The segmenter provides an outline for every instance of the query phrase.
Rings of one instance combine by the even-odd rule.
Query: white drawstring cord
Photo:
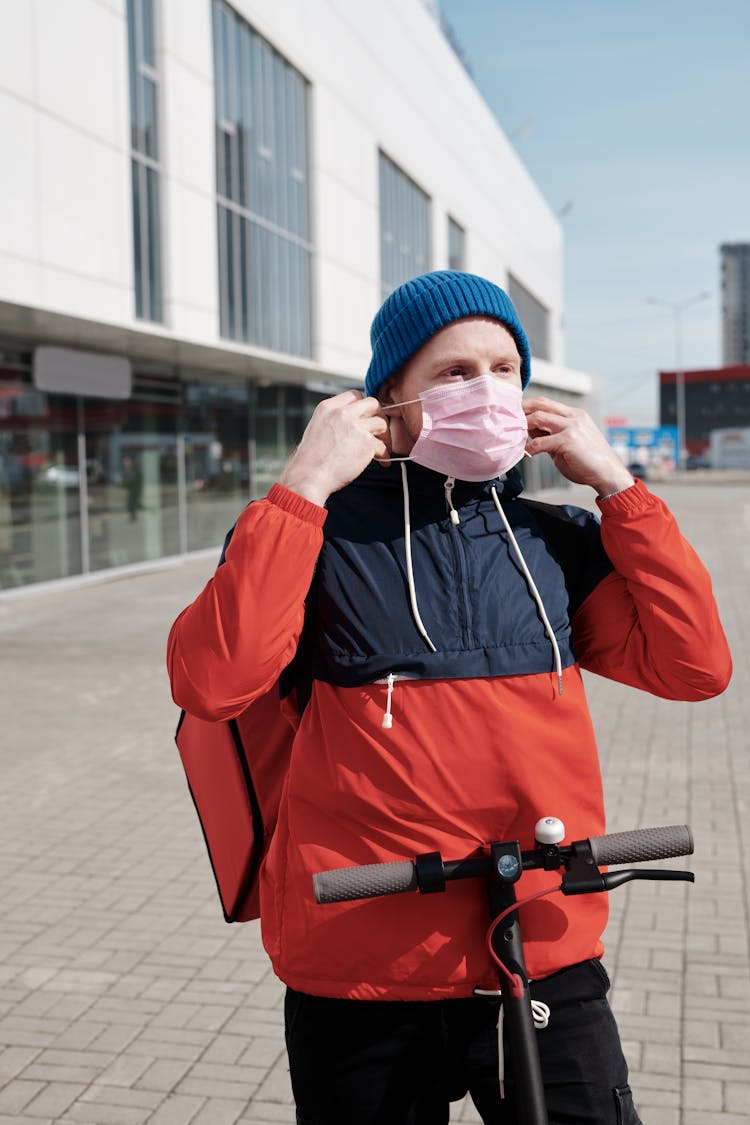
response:
[[[401,466],[404,513],[405,548],[408,586],[412,613],[416,626],[432,652],[438,651],[430,638],[422,621],[417,604],[412,562],[410,520],[409,492],[406,466],[403,462]]]
[[[532,1000],[531,1003],[532,1014],[535,1026],[539,1030],[543,1030],[548,1026],[551,1012],[549,1006],[540,1001]]]
[[[473,995],[498,997],[501,1001],[498,1016],[497,1030],[498,1034],[498,1071],[500,1094],[502,1100],[505,1096],[505,1061],[503,1037],[504,1011],[502,1003],[502,992],[498,990],[483,990],[475,987]],[[537,1030],[543,1030],[548,1026],[551,1012],[548,1005],[541,1001],[531,1000],[531,1008],[534,1025]]]
[[[496,489],[493,484],[491,491],[493,501],[503,523],[521,567],[531,593],[535,601],[553,650],[559,695],[563,695],[563,682],[561,656],[558,643],[538,590],[519,547],[498,497]],[[432,652],[438,652],[436,647],[429,636],[420,615],[416,596],[411,545],[410,500],[406,464],[402,462],[401,467],[404,519],[405,555],[410,604],[413,617],[418,630]],[[448,477],[444,486],[452,523],[458,525],[459,517],[452,504],[452,491],[456,478]],[[382,722],[383,727],[387,729],[392,728],[391,698],[393,686],[392,677],[385,680],[388,685],[387,706]]]
[[[559,695],[563,695],[563,683],[561,659],[559,646],[540,595],[524,559],[493,485],[490,490],[497,510],[500,515],[533,597],[536,603],[546,631],[553,649],[556,670],[558,682]]]

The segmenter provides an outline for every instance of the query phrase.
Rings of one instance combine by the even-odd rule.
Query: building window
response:
[[[131,161],[136,317],[161,323],[163,317],[160,200],[160,179],[158,115],[159,87],[155,48],[153,0],[127,0],[129,57],[131,130]]]
[[[508,279],[508,293],[515,307],[528,339],[532,355],[538,358],[546,360],[550,360],[549,319],[549,310],[520,283],[513,275],[509,274]]]
[[[166,366],[134,371],[132,394],[127,400],[44,392],[33,385],[32,352],[0,340],[0,590],[157,559],[209,546],[218,551],[226,533],[248,500],[267,494],[324,393],[303,386],[276,384],[262,387],[231,379],[229,372],[176,370]]]
[[[379,153],[380,238],[381,242],[381,299],[385,299],[399,284],[428,270],[430,261],[430,201],[428,196],[384,154]]]
[[[79,574],[81,570],[81,536],[76,533],[81,525],[82,511],[78,457],[76,399],[65,395],[47,394],[32,387],[30,354],[13,354],[0,348],[0,589]]]
[[[465,231],[452,217],[448,216],[448,268],[451,270],[463,271],[465,268]]]
[[[253,496],[263,496],[278,478],[292,448],[299,442],[316,406],[326,395],[304,387],[275,384],[255,387],[252,414],[254,429],[255,463],[254,467]]]
[[[89,507],[88,564],[84,569],[92,571],[179,554],[181,547],[180,537],[179,456],[178,438],[181,423],[182,387],[170,376],[139,373],[134,378],[132,397],[118,402],[88,398],[83,400],[83,424],[88,472],[87,494]]]
[[[249,389],[247,383],[235,384],[211,381],[211,374],[207,372],[202,381],[189,383],[185,389],[185,469],[187,512],[187,549],[194,550],[220,543],[249,498],[251,486]]]
[[[311,241],[308,156],[308,84],[301,74],[220,0],[213,0],[214,35],[220,330],[221,336],[296,355],[312,356]]]

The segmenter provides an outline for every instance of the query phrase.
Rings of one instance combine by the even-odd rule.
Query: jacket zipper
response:
[[[472,620],[470,602],[468,594],[468,569],[466,551],[460,530],[460,517],[452,502],[452,493],[455,483],[455,477],[449,476],[444,483],[445,496],[452,527],[449,532],[454,555],[455,567],[458,575],[457,586],[457,604],[460,608],[462,640],[463,644],[468,647],[470,642],[469,632]]]

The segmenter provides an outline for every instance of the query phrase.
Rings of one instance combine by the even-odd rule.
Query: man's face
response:
[[[452,323],[438,332],[407,362],[399,374],[389,381],[380,396],[384,405],[417,399],[420,393],[442,385],[449,385],[489,373],[521,389],[521,360],[516,343],[509,331],[497,321],[486,317],[470,317]],[[388,412],[393,450],[404,454],[410,452],[422,429],[422,407],[420,401]]]

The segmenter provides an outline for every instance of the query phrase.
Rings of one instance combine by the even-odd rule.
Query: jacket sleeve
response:
[[[634,486],[600,503],[602,542],[614,568],[585,599],[573,618],[573,642],[581,667],[664,698],[694,702],[720,694],[728,686],[733,666],[707,571],[681,533],[667,506],[639,481]]]
[[[272,686],[293,657],[304,621],[304,605],[322,543],[326,510],[279,485],[274,485],[265,499],[250,504],[241,515],[226,548],[222,562],[197,599],[182,612],[171,628],[167,648],[167,663],[174,703],[199,718],[214,721],[235,717]]]

